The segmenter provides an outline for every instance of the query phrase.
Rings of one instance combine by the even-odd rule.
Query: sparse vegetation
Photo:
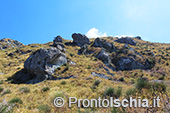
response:
[[[1,96],[3,96],[3,95],[11,93],[12,92],[8,89],[4,91]]]
[[[41,89],[43,92],[46,92],[51,89],[48,87],[44,87]]]
[[[38,108],[38,110],[45,113],[49,113],[51,110],[51,108],[47,105],[40,105]]]
[[[68,82],[65,81],[62,81],[61,84],[64,85]]]
[[[13,104],[13,103],[17,103],[22,104],[23,103],[21,99],[17,97],[14,98],[8,101],[8,103]]]
[[[114,88],[110,87],[106,89],[104,93],[105,96],[113,97],[115,92]]]
[[[123,82],[124,81],[124,77],[120,77],[122,78],[119,78],[119,81]]]
[[[0,92],[2,92],[4,88],[0,87]]]
[[[29,93],[30,91],[31,90],[27,87],[21,87],[19,90],[20,92],[25,93]]]
[[[150,99],[153,98],[153,95],[159,96],[163,98],[161,101],[164,99],[166,100],[166,95],[170,97],[170,84],[169,86],[170,77],[169,75],[170,71],[169,67],[170,59],[168,54],[170,53],[170,44],[153,43],[140,40],[134,40],[137,42],[137,46],[128,45],[128,47],[126,50],[122,49],[125,44],[118,43],[112,41],[116,38],[112,37],[114,39],[110,41],[110,38],[102,38],[107,42],[114,43],[116,51],[109,53],[112,58],[112,62],[116,61],[119,58],[124,57],[128,57],[134,59],[144,65],[151,65],[150,69],[144,69],[124,70],[114,71],[101,60],[94,56],[98,55],[102,48],[90,48],[95,54],[79,55],[77,54],[80,47],[76,46],[70,46],[65,45],[65,42],[71,42],[65,39],[63,44],[66,50],[65,54],[67,55],[68,59],[68,63],[61,66],[55,70],[57,72],[53,75],[58,79],[56,80],[45,80],[36,84],[15,84],[11,82],[6,80],[9,76],[10,77],[17,72],[23,69],[24,65],[24,61],[33,53],[25,53],[28,50],[36,51],[37,49],[44,48],[50,48],[51,42],[44,44],[33,44],[38,47],[30,47],[33,45],[25,45],[19,48],[24,54],[19,53],[15,52],[18,48],[6,49],[0,51],[0,72],[4,72],[0,76],[0,102],[3,102],[5,97],[6,99],[13,104],[19,104],[16,109],[13,109],[15,113],[17,108],[20,112],[26,112],[30,113],[35,111],[44,112],[63,112],[63,108],[67,112],[77,112],[78,108],[74,105],[71,109],[65,106],[61,109],[57,109],[53,106],[52,106],[54,98],[59,97],[67,98],[72,96],[83,99],[87,98],[90,99],[99,97],[99,96],[104,98],[111,96],[121,99],[131,97],[137,98],[138,97],[142,97]],[[146,112],[146,108],[135,108],[135,111],[131,108],[126,109],[121,107],[122,108],[115,108],[111,109],[103,108],[99,109],[97,108],[92,110],[84,108],[80,108],[80,112],[113,112],[134,112],[139,111]],[[103,78],[90,74],[93,72],[100,73],[106,75],[108,79]],[[166,112],[163,107],[162,107],[164,103],[161,103],[161,107],[160,109],[154,108],[150,111],[162,112]],[[16,55],[14,57],[10,57],[6,56],[10,53],[14,53]],[[70,64],[70,60],[76,62],[76,64]],[[128,50],[134,47],[134,51]],[[113,63],[112,67],[116,69],[116,67]],[[21,100],[25,104],[20,104]],[[68,77],[72,76],[74,77],[68,79]],[[89,40],[94,41],[94,38]],[[6,109],[9,107],[2,107]],[[88,46],[91,47],[92,44]],[[154,56],[151,54],[154,53]],[[65,71],[63,70],[68,69]]]
[[[95,80],[94,83],[95,86],[97,86],[101,83],[100,82],[99,80]]]

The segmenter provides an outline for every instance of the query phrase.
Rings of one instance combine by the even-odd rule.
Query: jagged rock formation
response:
[[[124,47],[121,49],[116,49],[113,43],[109,43],[100,39],[101,38],[96,38],[94,42],[91,46],[89,46],[86,44],[79,49],[78,54],[83,54],[87,55],[92,54],[94,53],[94,56],[103,62],[108,67],[114,71],[125,70],[142,69],[150,69],[155,65],[154,62],[149,62],[148,60],[144,59],[144,57],[133,48],[128,46],[128,44],[135,45],[136,45],[136,43],[133,39],[129,38],[121,38],[120,41],[121,42],[125,43]],[[98,48],[102,49],[100,50],[101,51],[97,53],[99,54],[95,54],[95,50],[94,47],[97,49]],[[140,57],[140,58],[142,62],[137,61],[136,56]],[[116,53],[113,56],[112,52]],[[122,57],[120,56],[123,55]],[[131,52],[128,52],[129,51]]]
[[[135,42],[132,38],[128,37],[122,37],[119,39],[115,40],[115,42],[128,44],[136,46],[136,40]]]
[[[63,42],[63,38],[60,36],[59,36],[55,37],[55,39],[53,41],[53,42],[54,47],[56,43],[59,42]]]
[[[19,47],[23,45],[23,44],[18,41],[7,38],[4,38],[0,40],[0,50],[5,49],[16,47]]]
[[[110,52],[111,52],[115,51],[115,47],[113,43],[109,43],[105,41],[103,41],[99,38],[96,38],[92,46],[93,47],[100,47],[104,48]]]
[[[66,63],[67,63],[66,55],[62,53],[59,49],[53,48],[49,48],[51,49],[41,49],[32,54],[25,62],[24,64],[24,68],[31,74],[36,75],[51,75],[55,72],[55,68],[56,69],[62,65]]]
[[[74,33],[73,35],[72,33],[73,43],[76,44],[78,46],[82,47],[83,45],[91,43],[90,42],[90,41],[87,36],[84,35],[79,33]]]
[[[54,79],[52,75],[53,73],[54,75],[55,70],[62,65],[67,63],[66,55],[62,53],[59,49],[55,48],[51,48],[49,49],[40,49],[35,52],[25,61],[24,65],[24,69],[22,71],[15,74],[12,79],[13,79],[14,83],[15,82],[21,83],[19,82],[26,83],[36,83],[42,81],[46,79]]]

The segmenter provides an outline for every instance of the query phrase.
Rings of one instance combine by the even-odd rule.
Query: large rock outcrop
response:
[[[86,44],[90,44],[90,41],[87,36],[84,35],[79,33],[74,33],[73,35],[72,33],[73,43],[76,44],[76,45],[81,47]]]
[[[66,63],[67,63],[66,55],[62,53],[59,49],[55,48],[51,48],[49,49],[40,49],[38,50],[27,59],[24,64],[24,67],[27,71],[30,74],[34,75],[39,78],[44,77],[44,75],[50,75],[54,74],[55,70],[56,69],[62,65]]]
[[[121,57],[118,59],[117,60],[115,64],[117,68],[117,70],[123,70],[121,71],[126,70],[140,69],[145,69],[146,67],[142,64],[138,62],[131,58],[127,57]]]
[[[55,48],[51,48],[49,49],[40,49],[35,52],[25,61],[24,65],[24,69],[21,70],[16,73],[11,77],[8,79],[10,80],[14,83],[28,83],[26,84],[33,83],[37,83],[47,79],[57,79],[52,75],[54,74],[56,69],[62,65],[66,63],[67,63],[67,59],[65,54],[62,53],[59,49]]]
[[[8,79],[12,81],[12,83],[21,83],[32,84],[40,82],[44,80],[51,80],[62,79],[62,78],[57,78],[52,75],[54,74],[56,69],[62,65],[67,63],[67,59],[65,54],[63,54],[59,49],[52,47],[54,48],[46,49],[40,49],[35,52],[31,55],[27,59],[24,64],[24,69],[21,70],[14,74],[12,77],[8,78]],[[68,77],[64,78],[64,76],[63,79],[66,79],[70,77]]]
[[[115,51],[115,47],[113,43],[109,43],[105,41],[103,41],[99,38],[96,38],[92,46],[93,47],[100,47],[104,48],[110,52],[111,52]]]
[[[128,37],[122,37],[119,39],[115,40],[115,42],[128,44],[136,46],[136,40],[135,42],[132,38]]]

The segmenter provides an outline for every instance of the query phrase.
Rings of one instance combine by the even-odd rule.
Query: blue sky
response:
[[[170,29],[170,10],[169,3],[170,5],[170,0],[69,0],[20,0],[0,0],[0,38],[11,38],[19,41],[25,44],[36,43],[45,43],[53,40],[54,36],[60,35],[66,39],[72,39],[71,34],[75,32],[85,34],[91,37],[102,36],[106,36],[128,35],[132,36],[141,35],[144,40],[155,42],[161,42],[170,43],[169,33]]]

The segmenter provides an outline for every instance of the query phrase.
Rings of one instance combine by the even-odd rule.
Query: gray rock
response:
[[[104,74],[94,72],[90,73],[94,76],[101,77],[99,78],[109,79],[109,77]]]
[[[102,50],[96,57],[100,60],[101,60],[105,63],[106,63],[110,64],[111,62],[111,58],[109,54],[110,53],[105,52],[107,51]]]
[[[72,65],[76,65],[76,63],[72,61],[70,61],[71,66]]]
[[[60,44],[56,45],[56,46],[61,52],[65,52],[66,51],[63,47],[63,45],[62,47]]]
[[[55,39],[53,40],[53,44],[55,44],[57,42],[63,42],[63,38],[60,36],[59,36],[55,37]]]
[[[103,47],[103,42],[100,38],[96,38],[92,46],[93,47]]]
[[[136,36],[135,38],[139,40],[143,39],[140,37],[142,36]]]
[[[93,47],[102,47],[106,49],[110,52],[111,52],[115,51],[115,47],[113,43],[110,43],[102,41],[100,38],[96,38],[92,46]]]
[[[128,44],[133,45],[137,46],[136,45],[136,40],[135,42],[132,38],[126,37],[122,37],[122,38],[115,40],[115,42]]]
[[[78,46],[82,47],[82,46],[86,44],[90,44],[90,41],[87,36],[84,35],[79,33],[74,33],[73,35],[72,33],[73,43],[74,43]]]
[[[112,73],[110,73],[109,69],[106,67],[102,67],[106,70],[107,74],[108,74],[112,76],[114,76],[114,74]]]
[[[35,47],[39,47],[36,45],[32,45],[30,46],[34,48]]]
[[[125,44],[124,47],[125,49],[129,49],[129,48],[128,44]]]
[[[62,53],[59,49],[55,48],[51,48],[49,49],[40,49],[38,50],[34,53],[26,60],[24,64],[24,68],[26,69],[29,74],[33,76],[33,78],[35,78],[39,80],[41,80],[48,79],[49,75],[50,75],[54,74],[55,70],[56,69],[62,65],[66,63],[67,63],[66,55]]]
[[[160,83],[164,83],[166,81],[160,80],[151,80],[151,82]]]
[[[12,57],[13,55],[14,57],[14,53],[9,53],[8,56]]]
[[[121,71],[126,70],[139,69],[145,69],[145,66],[142,64],[136,61],[135,60],[128,57],[120,57],[118,61],[116,63],[117,70],[123,70]]]
[[[80,48],[82,49],[79,49],[78,54],[80,55],[81,54],[85,54],[86,53],[88,49],[88,45],[86,43],[85,45]]]

